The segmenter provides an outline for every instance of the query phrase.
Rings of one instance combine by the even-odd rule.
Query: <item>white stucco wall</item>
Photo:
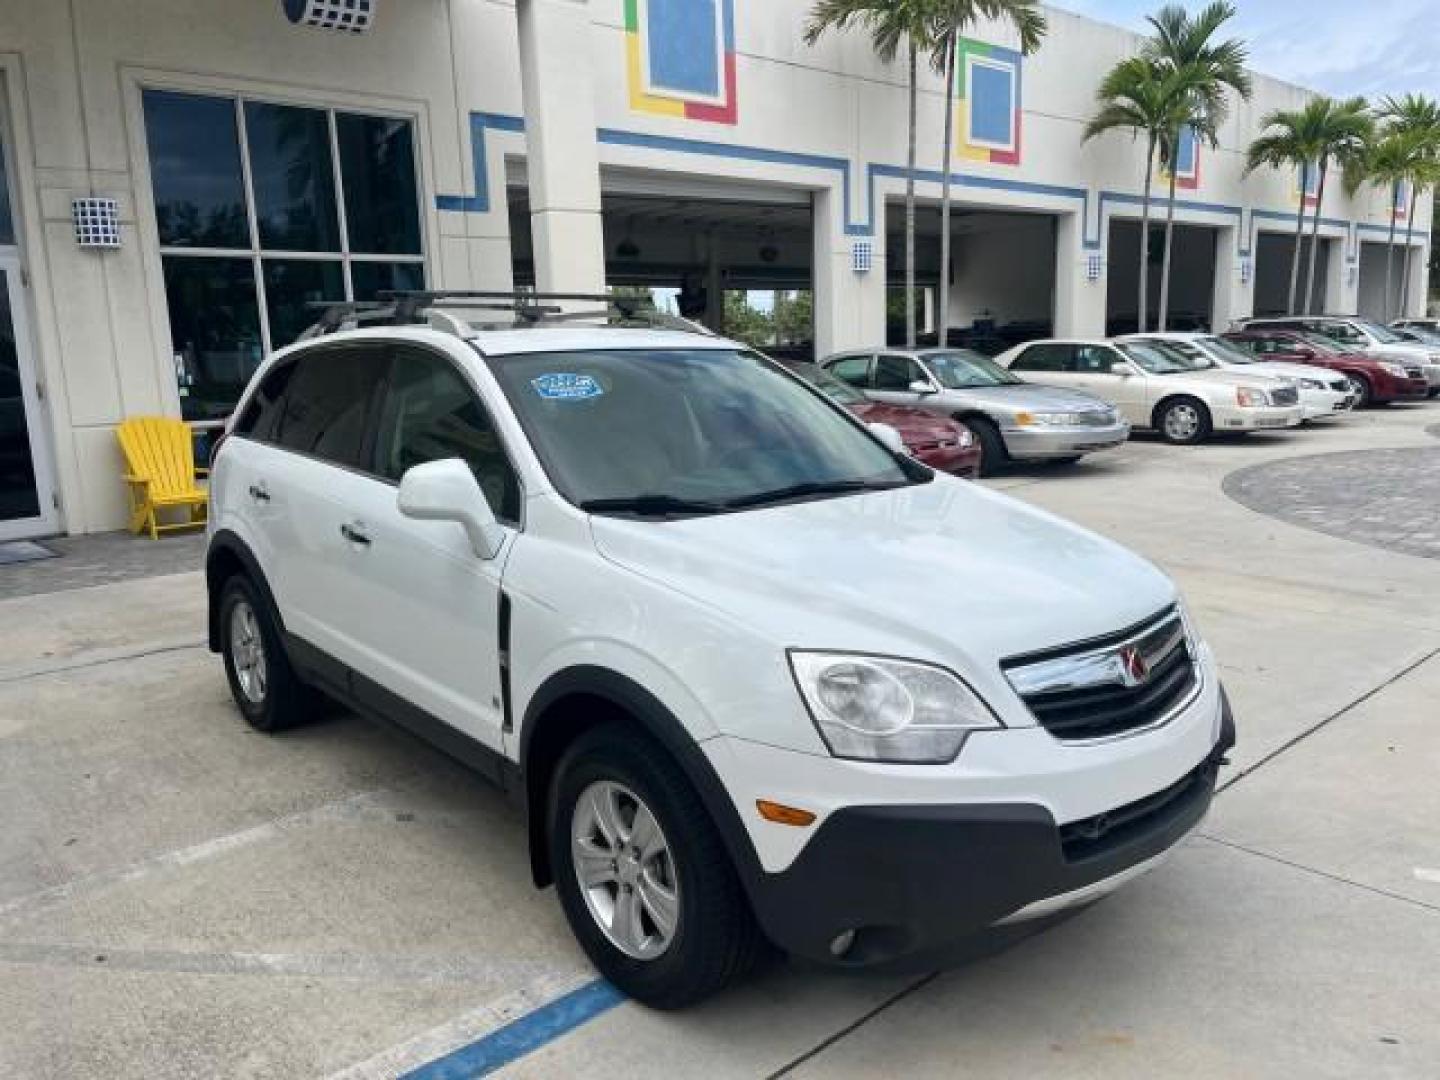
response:
[[[281,101],[406,113],[416,120],[429,280],[444,287],[498,287],[511,281],[509,224],[504,198],[506,159],[526,153],[514,3],[497,0],[383,0],[375,30],[357,37],[290,27],[275,0],[74,0],[73,4],[0,0],[0,74],[34,333],[66,530],[94,531],[124,524],[124,495],[112,426],[127,414],[178,411],[140,108],[142,86],[244,92]],[[811,49],[801,39],[809,0],[734,0],[738,107],[734,125],[651,114],[631,107],[623,0],[589,0],[590,28],[582,59],[594,91],[586,102],[601,133],[595,155],[607,176],[623,169],[661,185],[672,178],[781,186],[814,196],[817,346],[821,351],[882,339],[886,244],[883,228],[874,231],[875,268],[866,275],[851,271],[851,244],[904,188],[904,66],[878,64],[861,34],[831,35]],[[1137,45],[1133,34],[1078,16],[1051,10],[1049,38],[1023,66],[1023,146],[1019,165],[954,160],[958,204],[1052,212],[1056,246],[1032,245],[1048,266],[1058,331],[1096,334],[1104,328],[1106,282],[1086,280],[1087,256],[1105,256],[1110,215],[1138,216],[1142,150],[1122,134],[1079,143],[1100,76]],[[1204,149],[1197,189],[1183,192],[1180,220],[1223,228],[1214,300],[1218,317],[1248,314],[1251,294],[1240,269],[1259,228],[1286,230],[1295,210],[1293,176],[1268,172],[1242,177],[1243,150],[1265,111],[1301,104],[1305,90],[1261,77],[1252,102],[1237,105],[1216,150]],[[1356,239],[1384,239],[1387,194],[1365,190],[1351,203],[1334,183],[1325,197],[1325,234],[1338,240],[1328,276],[1332,310],[1357,306]],[[124,247],[101,255],[76,249],[70,217],[70,199],[91,192],[120,199]],[[924,67],[920,108],[920,196],[937,200],[942,99],[939,80]],[[967,321],[1006,276],[986,274],[978,257],[956,285],[955,322]],[[1422,267],[1431,227],[1428,198],[1418,213],[1414,241]],[[972,37],[1004,46],[1009,35],[980,26]],[[465,199],[460,209],[437,210],[436,196]],[[1423,275],[1415,276],[1411,306],[1423,295]]]

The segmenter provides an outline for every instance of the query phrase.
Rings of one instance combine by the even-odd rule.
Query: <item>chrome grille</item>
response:
[[[1086,740],[1119,735],[1159,723],[1197,692],[1199,677],[1178,610],[1170,608],[1133,628],[1105,638],[1010,659],[1001,664],[1008,680],[1042,727],[1061,740]]]

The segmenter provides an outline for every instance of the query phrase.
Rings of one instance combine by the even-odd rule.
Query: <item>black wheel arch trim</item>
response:
[[[241,537],[231,530],[223,529],[216,532],[208,545],[205,563],[206,584],[208,593],[207,640],[210,651],[217,653],[221,650],[219,620],[219,604],[224,578],[217,579],[218,571],[217,566],[222,556],[234,557],[254,586],[259,590],[277,629],[283,641],[286,635],[283,620],[267,579],[255,555]]]
[[[532,874],[537,886],[549,885],[553,879],[548,860],[546,836],[550,776],[539,776],[531,766],[532,741],[547,710],[567,697],[578,696],[598,697],[630,716],[675,759],[696,791],[721,837],[747,895],[753,896],[753,887],[764,872],[736,805],[703,750],[669,708],[637,682],[613,670],[597,666],[581,665],[559,670],[544,681],[525,706],[520,740],[519,762],[524,778]]]

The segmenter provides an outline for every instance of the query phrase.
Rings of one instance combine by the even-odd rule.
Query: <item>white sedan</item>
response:
[[[1114,404],[1134,427],[1156,429],[1166,441],[1185,445],[1203,442],[1214,432],[1243,432],[1296,427],[1304,418],[1295,386],[1268,376],[1252,376],[1219,369],[1212,364],[1197,361],[1166,345],[1148,342],[1089,339],[1051,339],[1023,343],[996,357],[996,363],[1022,374],[1028,381],[1086,391]]]
[[[1354,407],[1357,396],[1349,381],[1343,374],[1320,367],[1301,363],[1259,360],[1251,353],[1213,334],[1174,331],[1129,335],[1118,340],[1124,341],[1157,342],[1175,349],[1196,360],[1207,360],[1220,369],[1243,375],[1266,376],[1282,379],[1297,388],[1305,421],[1328,419],[1344,414]]]

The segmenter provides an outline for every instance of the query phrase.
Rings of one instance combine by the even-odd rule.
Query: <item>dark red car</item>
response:
[[[972,431],[962,423],[917,408],[870,401],[859,391],[813,364],[804,362],[780,361],[787,369],[814,386],[867,423],[883,423],[895,428],[901,437],[909,454],[931,468],[967,479],[973,479],[980,474],[981,448]]]
[[[1394,401],[1418,401],[1427,399],[1429,391],[1428,383],[1422,373],[1405,374],[1406,370],[1399,362],[1346,351],[1323,336],[1300,330],[1256,327],[1227,333],[1223,337],[1246,348],[1262,359],[1307,364],[1323,367],[1343,373],[1350,381],[1357,398],[1355,408],[1387,404]]]

